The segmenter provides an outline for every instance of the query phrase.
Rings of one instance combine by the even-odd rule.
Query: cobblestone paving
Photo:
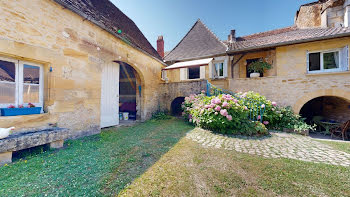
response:
[[[260,139],[237,138],[225,136],[218,134],[214,134],[208,131],[197,128],[187,134],[187,138],[199,143],[205,147],[222,148],[228,150],[233,150],[244,153],[259,155],[268,158],[287,158],[318,163],[324,163],[333,165],[350,166],[350,154],[342,151],[336,150],[326,145],[316,141],[309,137],[284,133],[271,133],[272,136]]]

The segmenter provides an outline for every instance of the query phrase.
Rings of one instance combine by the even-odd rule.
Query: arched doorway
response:
[[[307,122],[311,123],[315,116],[316,117],[322,117],[323,120],[329,122],[337,122],[341,123],[346,121],[350,119],[350,101],[346,99],[340,97],[334,96],[321,96],[312,99],[304,104],[300,111],[300,115],[305,118]]]
[[[137,72],[133,67],[128,64],[124,62],[118,62],[120,66],[119,92],[119,113],[121,123],[128,121],[133,121],[141,119],[141,84],[141,80]]]
[[[182,103],[184,102],[185,98],[186,97],[178,97],[174,99],[171,104],[171,114],[174,116],[181,116],[182,114]]]

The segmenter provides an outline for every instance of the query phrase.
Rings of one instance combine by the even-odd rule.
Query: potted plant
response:
[[[1,113],[1,116],[12,116],[23,115],[40,114],[41,112],[41,107],[37,107],[33,104],[32,103],[28,103],[27,107],[22,106],[24,105],[19,105],[17,109],[14,105],[9,105],[8,108],[2,108],[0,109]]]
[[[248,70],[250,73],[251,71],[250,76],[251,78],[255,78],[260,77],[260,73],[264,73],[266,69],[267,70],[271,69],[272,65],[262,60],[260,60],[255,62],[254,62],[250,64],[249,63]]]

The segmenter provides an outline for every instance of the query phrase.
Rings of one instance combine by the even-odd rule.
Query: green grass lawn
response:
[[[149,121],[132,127],[104,130],[101,134],[73,141],[68,141],[64,149],[57,151],[47,151],[40,154],[34,153],[27,155],[27,158],[18,161],[8,166],[0,168],[0,196],[43,196],[47,194],[51,196],[113,196],[117,195],[126,196],[350,196],[350,168],[306,162],[289,159],[271,159],[220,149],[206,148],[182,136],[194,128],[180,120],[174,118],[169,120],[155,121]],[[340,145],[338,149],[344,149]]]
[[[148,168],[153,165],[156,161],[182,138],[192,127],[182,121],[175,119],[160,121],[151,121],[128,128],[109,129],[105,130],[99,135],[88,137],[73,141],[66,141],[64,150],[54,151],[48,151],[41,154],[33,154],[8,166],[0,167],[0,196],[40,196],[46,194],[53,196],[61,195],[66,196],[108,196],[118,194],[118,192],[140,175]]]
[[[340,150],[344,152],[350,153],[350,142],[333,141],[319,140],[317,140],[317,141],[327,145],[335,149]]]

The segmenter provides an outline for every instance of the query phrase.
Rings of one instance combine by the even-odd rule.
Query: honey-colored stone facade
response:
[[[333,96],[342,98],[346,100],[350,101],[350,71],[334,73],[307,74],[307,51],[319,51],[340,48],[350,44],[350,37],[336,39],[299,44],[279,47],[276,48],[276,55],[272,73],[274,74],[265,77],[257,78],[245,78],[245,68],[242,66],[235,68],[235,73],[239,73],[240,78],[235,78],[230,80],[230,89],[235,92],[254,91],[266,96],[269,99],[278,102],[279,104],[292,107],[297,114],[305,103],[306,103],[314,98],[324,96]]]
[[[51,0],[18,0],[14,1],[0,1],[0,56],[44,64],[44,108],[45,114],[15,117],[0,117],[0,127],[16,126],[18,130],[48,127],[50,123],[59,127],[65,127],[79,132],[83,135],[100,131],[101,70],[105,65],[112,64],[116,61],[122,61],[127,63],[135,69],[140,77],[142,89],[141,108],[141,119],[144,120],[150,117],[153,111],[157,109],[159,100],[161,79],[161,70],[164,66],[161,62],[134,48],[107,32],[69,10],[64,8]],[[48,71],[52,66],[52,72]]]

